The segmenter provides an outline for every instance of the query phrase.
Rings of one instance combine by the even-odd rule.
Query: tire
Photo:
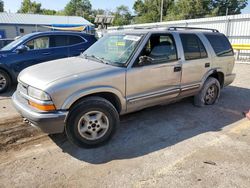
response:
[[[80,147],[88,148],[95,147],[102,145],[108,141],[109,141],[115,132],[119,124],[119,115],[117,111],[113,105],[107,100],[103,98],[99,97],[88,97],[79,103],[70,110],[66,123],[65,131],[68,138],[72,143]]]
[[[11,80],[8,74],[9,73],[4,72],[6,71],[0,70],[0,93],[3,93],[9,89],[11,85]]]
[[[206,105],[212,105],[218,102],[218,101],[220,94],[220,85],[219,81],[215,78],[211,77],[209,77],[205,82],[202,88],[199,93],[195,96],[194,97],[194,105],[200,107],[202,107]]]

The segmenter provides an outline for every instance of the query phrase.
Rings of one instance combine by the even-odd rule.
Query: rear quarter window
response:
[[[234,55],[233,50],[230,43],[226,37],[227,36],[221,35],[209,34],[205,34],[206,37],[210,43],[213,49],[217,56],[221,57],[226,56],[232,56]]]
[[[86,40],[79,36],[69,36],[69,45],[73,45],[85,42]]]

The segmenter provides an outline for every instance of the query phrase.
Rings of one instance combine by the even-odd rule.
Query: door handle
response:
[[[205,63],[205,68],[206,68],[210,67],[210,63]]]
[[[179,72],[183,69],[182,68],[181,66],[177,66],[175,67],[174,68],[174,72]]]
[[[48,52],[45,52],[41,54],[45,55],[50,55],[52,53]]]

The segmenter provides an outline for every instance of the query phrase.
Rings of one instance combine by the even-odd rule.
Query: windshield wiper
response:
[[[103,58],[98,57],[94,55],[91,55],[83,54],[83,57],[87,59],[90,58],[88,59],[96,60],[101,63],[105,64],[110,65],[121,67],[124,67],[124,65],[120,63],[116,62],[112,62],[107,60]]]
[[[86,59],[90,58],[96,60],[101,63],[107,64],[104,60],[100,58],[95,56],[96,55],[90,55],[84,54],[84,56]]]
[[[121,67],[125,67],[125,65],[118,62],[110,62],[109,64],[114,66]]]

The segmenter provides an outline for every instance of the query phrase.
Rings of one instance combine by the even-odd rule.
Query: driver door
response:
[[[134,111],[150,106],[158,104],[163,102],[167,102],[167,100],[178,96],[180,92],[181,68],[181,64],[178,60],[177,50],[174,38],[171,34],[153,34],[149,39],[133,66],[127,71],[127,75],[126,84],[127,88],[126,92],[127,100],[127,111]],[[140,62],[141,56],[148,58],[144,58],[149,60],[145,62]]]

